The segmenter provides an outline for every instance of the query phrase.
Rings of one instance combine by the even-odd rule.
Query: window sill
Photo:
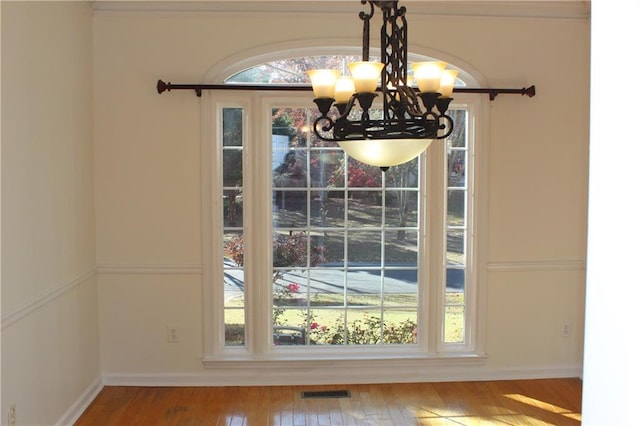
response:
[[[422,353],[404,354],[323,354],[288,354],[250,355],[242,352],[220,354],[220,356],[205,356],[202,361],[205,368],[216,371],[216,376],[223,380],[225,375],[233,376],[234,383],[246,385],[275,385],[298,384],[389,382],[431,381],[454,380],[475,375],[486,363],[486,354],[468,353],[426,354]]]
[[[287,366],[312,364],[318,366],[324,363],[335,367],[336,363],[348,364],[351,368],[352,364],[363,365],[368,365],[380,362],[387,363],[392,362],[400,364],[425,363],[435,364],[440,362],[451,363],[482,363],[486,359],[486,355],[474,353],[452,353],[432,355],[424,354],[376,354],[372,355],[358,354],[337,354],[323,355],[311,354],[307,355],[289,354],[257,355],[235,354],[224,354],[217,356],[205,356],[202,360],[204,366],[208,368],[222,367],[227,368],[245,368],[252,364],[257,367],[263,365],[267,368],[272,368],[279,365]]]

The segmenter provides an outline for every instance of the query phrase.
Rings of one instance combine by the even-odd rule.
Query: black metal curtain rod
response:
[[[269,91],[312,91],[311,85],[267,85],[245,84],[175,84],[158,80],[156,87],[159,94],[166,91],[179,90],[194,90],[197,96],[201,97],[203,90],[230,90]],[[530,86],[522,89],[488,88],[469,88],[457,87],[453,89],[454,92],[463,93],[489,94],[490,100],[494,100],[498,94],[515,94],[526,95],[531,98],[536,95],[535,85]]]

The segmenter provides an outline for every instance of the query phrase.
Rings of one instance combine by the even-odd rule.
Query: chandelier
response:
[[[339,70],[321,69],[308,71],[320,116],[314,122],[313,129],[316,136],[325,141],[336,142],[348,154],[363,163],[380,167],[384,172],[390,167],[410,161],[422,153],[434,139],[443,139],[451,134],[454,124],[452,119],[447,113],[458,71],[446,69],[447,63],[438,61],[412,63],[413,78],[419,89],[411,88],[412,83],[408,76],[406,7],[398,7],[398,1],[384,1],[360,0],[363,5],[369,3],[370,13],[360,12],[359,16],[363,21],[363,46],[362,61],[348,64],[351,76],[340,76]],[[381,43],[381,62],[369,61],[369,35],[370,23],[377,6],[382,12]],[[372,109],[374,100],[378,95],[377,90],[382,93],[382,109]],[[355,108],[357,104],[360,108],[359,114]]]

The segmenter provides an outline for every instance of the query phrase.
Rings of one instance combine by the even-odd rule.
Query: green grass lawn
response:
[[[356,323],[360,324],[373,317],[380,318],[380,299],[375,295],[360,296],[357,304],[344,306],[342,294],[328,293],[313,295],[307,307],[306,302],[290,301],[286,303],[275,301],[282,312],[278,319],[279,324],[307,328],[307,322],[330,328],[335,328],[337,321],[343,322],[346,313],[347,317],[347,323],[350,328]],[[417,322],[417,310],[414,294],[393,294],[385,297],[384,321],[389,326],[399,325],[407,320]],[[445,342],[462,342],[464,322],[463,292],[446,292],[445,327]],[[225,324],[241,328],[244,323],[243,308],[244,300],[240,297],[226,303]]]

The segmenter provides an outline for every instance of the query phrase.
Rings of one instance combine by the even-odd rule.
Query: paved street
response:
[[[345,271],[340,269],[324,269],[322,270],[312,270],[309,277],[310,293],[342,293],[345,281]],[[379,293],[381,284],[381,270],[356,269],[352,267],[346,274],[350,294],[356,294]],[[386,293],[416,293],[417,270],[403,269],[389,269],[384,271],[384,289]],[[225,297],[232,298],[243,292],[243,272],[230,270],[225,275]],[[307,278],[303,270],[292,270],[284,275],[280,282],[284,284],[295,283],[300,285],[300,293],[306,293]],[[447,290],[461,290],[464,286],[464,275],[462,270],[448,269],[447,274]],[[365,268],[364,264],[358,266]]]

